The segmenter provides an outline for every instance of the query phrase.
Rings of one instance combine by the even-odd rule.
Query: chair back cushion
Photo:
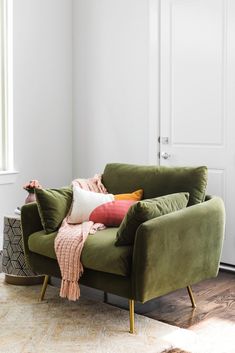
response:
[[[117,163],[110,164],[107,164],[103,173],[102,180],[109,193],[115,194],[128,193],[132,192],[138,189],[144,189],[144,199],[148,199],[174,193],[187,192],[190,194],[188,206],[190,206],[204,201],[207,183],[207,167],[203,166],[195,167],[175,167],[153,166],[145,166]]]

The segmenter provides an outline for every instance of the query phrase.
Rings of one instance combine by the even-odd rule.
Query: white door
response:
[[[221,196],[225,201],[227,217],[225,241],[222,258],[222,262],[235,265],[235,0],[162,0],[160,18],[160,78],[160,164],[172,166],[206,165],[209,169],[208,193]]]

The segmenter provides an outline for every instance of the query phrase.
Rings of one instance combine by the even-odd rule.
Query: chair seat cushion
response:
[[[108,228],[97,232],[93,235],[89,235],[82,250],[81,261],[84,267],[87,268],[98,271],[106,272],[123,276],[130,276],[133,247],[129,246],[115,247],[117,228]],[[54,248],[54,242],[57,232],[55,232],[48,234],[43,230],[31,234],[28,241],[29,251],[36,253],[56,260],[56,256]]]

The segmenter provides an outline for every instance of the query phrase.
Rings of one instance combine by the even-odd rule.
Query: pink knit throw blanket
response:
[[[83,266],[80,260],[83,247],[86,240],[89,234],[93,234],[98,230],[106,228],[103,224],[97,223],[90,221],[84,222],[81,224],[68,224],[66,217],[63,221],[55,240],[55,251],[61,272],[62,278],[60,293],[60,297],[67,298],[70,300],[77,300],[80,296],[80,290],[78,282],[83,272]],[[96,192],[107,193],[107,191],[101,181],[101,175],[95,175],[94,178],[88,179],[77,179],[73,181],[73,185],[78,185],[83,189]]]

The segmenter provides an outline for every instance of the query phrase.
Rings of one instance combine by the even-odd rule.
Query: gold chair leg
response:
[[[42,288],[39,299],[39,301],[43,301],[44,297],[47,287],[49,279],[49,277],[50,276],[46,275],[45,276]]]
[[[134,332],[134,300],[130,299],[129,302],[129,307],[130,323],[130,331],[129,331],[132,335]]]
[[[195,301],[191,287],[192,286],[187,286],[187,290],[192,304],[193,309],[194,308],[196,308],[196,304]]]

